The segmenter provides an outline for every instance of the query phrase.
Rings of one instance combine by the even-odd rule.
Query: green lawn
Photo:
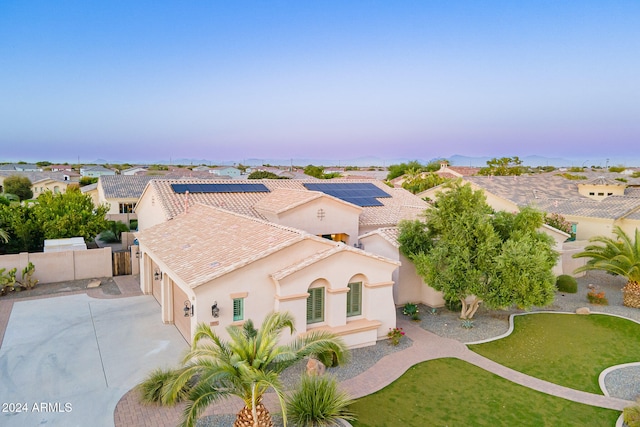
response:
[[[624,319],[612,316],[591,314],[587,316],[544,313],[515,317],[515,330],[510,336],[493,342],[469,346],[470,349],[499,363],[529,375],[561,385],[588,392],[601,394],[597,376],[605,369],[613,365],[640,361],[640,324]]]
[[[396,381],[378,392],[359,399],[351,408],[358,416],[358,421],[352,424],[357,427],[414,427],[437,426],[511,426],[528,427],[613,426],[620,413],[616,411],[598,408],[573,402],[541,393],[513,383],[461,360],[448,358],[424,362],[414,366]]]

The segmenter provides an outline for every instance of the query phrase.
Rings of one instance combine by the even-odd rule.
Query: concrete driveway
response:
[[[122,396],[143,379],[152,368],[176,365],[188,345],[174,326],[161,324],[159,306],[151,295],[117,299],[95,299],[82,294],[69,296],[15,302],[11,314],[0,352],[0,426],[114,426],[114,408]]]

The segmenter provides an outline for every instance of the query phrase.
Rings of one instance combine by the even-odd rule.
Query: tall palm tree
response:
[[[573,255],[574,258],[590,258],[585,265],[576,269],[574,273],[582,272],[592,270],[602,270],[615,275],[626,277],[629,283],[640,283],[640,230],[636,228],[634,242],[619,226],[615,226],[613,232],[616,238],[597,236],[590,239],[590,242],[595,242],[603,244],[603,246],[594,244],[586,246],[584,251]]]
[[[185,388],[190,388],[187,405],[183,414],[182,426],[195,426],[198,418],[208,405],[230,395],[239,396],[244,402],[245,406],[237,415],[234,426],[273,427],[270,414],[261,402],[264,394],[270,387],[274,390],[279,400],[285,425],[286,421],[285,401],[279,375],[284,369],[305,357],[323,354],[333,354],[339,363],[346,361],[348,351],[343,341],[334,334],[324,331],[311,332],[295,339],[289,345],[279,345],[280,334],[286,329],[294,333],[294,318],[289,312],[276,312],[268,315],[259,329],[255,328],[252,320],[247,320],[242,327],[230,326],[226,328],[230,338],[228,342],[222,339],[205,324],[198,324],[194,335],[192,347],[183,360],[183,367],[178,375],[169,379],[162,401],[169,403],[178,400]]]

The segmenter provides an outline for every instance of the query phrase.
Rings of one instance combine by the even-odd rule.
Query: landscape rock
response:
[[[590,313],[590,308],[586,307],[581,307],[576,309],[576,314],[585,315],[591,314]]]
[[[87,286],[87,288],[96,288],[100,286],[101,285],[101,281],[97,279],[90,281]]]
[[[324,364],[318,360],[313,358],[310,358],[307,363],[306,367],[306,371],[308,375],[312,376],[316,376],[323,375],[325,372],[326,368]]]

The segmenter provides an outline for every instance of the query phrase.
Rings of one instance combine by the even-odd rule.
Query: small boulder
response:
[[[87,288],[96,288],[100,286],[101,285],[101,281],[97,279],[94,279],[88,283]]]
[[[319,360],[312,358],[310,358],[307,363],[306,367],[306,371],[308,375],[313,376],[319,376],[324,374],[326,369],[325,365],[321,362]]]
[[[591,314],[590,313],[590,309],[587,307],[581,307],[577,309],[576,310],[576,314],[585,315]]]

